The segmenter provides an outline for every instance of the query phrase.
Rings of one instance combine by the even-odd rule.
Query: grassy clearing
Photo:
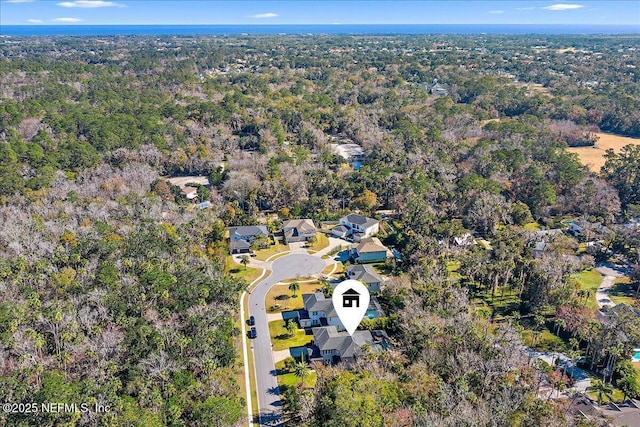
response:
[[[523,330],[522,334],[522,338],[525,345],[540,351],[565,352],[569,351],[570,347],[560,338],[547,329],[546,328],[539,332],[528,329]]]
[[[274,255],[282,252],[289,251],[288,245],[282,244],[278,242],[268,248],[256,251],[256,259],[264,262],[268,258]]]
[[[524,225],[523,228],[530,231],[540,231],[541,229],[541,225],[536,222],[532,222]]]
[[[594,147],[579,147],[569,148],[569,151],[578,154],[579,159],[584,165],[588,166],[591,171],[599,172],[605,161],[604,155],[607,149],[611,148],[615,152],[619,152],[623,146],[631,144],[640,144],[640,139],[621,136],[603,133],[595,133],[599,138]]]
[[[321,290],[321,286],[319,282],[306,283],[300,283],[300,290],[298,290],[294,299],[293,294],[288,288],[289,284],[284,284],[274,285],[268,292],[265,298],[265,304],[267,307],[269,312],[274,313],[290,310],[302,309],[303,305],[302,294],[309,293],[313,293]],[[277,305],[281,306],[276,309],[272,307]],[[281,297],[285,295],[289,297],[288,299]]]
[[[297,387],[302,381],[292,373],[285,370],[284,365],[284,360],[276,363],[276,368],[278,384],[280,387],[284,386]],[[311,369],[309,375],[305,379],[304,384],[305,388],[314,388],[317,381],[317,372]]]
[[[636,290],[637,285],[632,282],[630,278],[626,277],[615,278],[613,290],[612,288],[610,292],[610,298],[614,303],[618,304],[622,304],[622,303],[633,306],[638,300],[638,298],[635,298]]]
[[[596,291],[602,282],[602,276],[597,270],[593,269],[589,269],[576,274],[571,277],[577,281],[582,291],[590,291],[591,295],[587,302],[587,307],[595,311],[597,311],[599,307],[596,298]]]
[[[310,333],[308,336],[304,329],[297,329],[296,333],[292,336],[289,336],[285,326],[285,322],[282,320],[276,320],[269,323],[269,329],[274,351],[286,350],[292,347],[304,346],[308,344],[312,341],[313,337]]]

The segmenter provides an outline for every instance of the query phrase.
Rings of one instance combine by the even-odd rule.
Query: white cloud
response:
[[[72,1],[65,1],[56,4],[59,6],[69,8],[90,8],[113,7],[125,7],[124,5],[117,3],[109,1],[97,0],[76,0]]]
[[[502,10],[493,10],[488,12],[491,14],[501,14],[505,12]]]
[[[42,23],[43,21],[39,19],[28,19],[27,22],[30,23],[34,23],[34,24],[38,23]]]
[[[249,17],[258,19],[273,18],[278,17],[279,15],[275,13],[269,12],[267,13],[263,13],[252,15]]]
[[[82,20],[83,19],[68,17],[63,17],[59,18],[56,18],[51,21],[53,22],[68,23],[72,23],[81,22]]]
[[[575,4],[556,4],[548,6],[541,8],[543,9],[555,11],[571,10],[578,9],[584,7],[583,5]]]
[[[518,7],[520,8],[516,8],[516,10],[523,11],[529,10],[533,10],[535,8],[533,7]]]

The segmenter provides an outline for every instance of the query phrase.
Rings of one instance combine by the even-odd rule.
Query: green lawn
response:
[[[316,232],[316,241],[311,245],[310,245],[308,249],[313,251],[317,251],[321,250],[325,248],[329,245],[329,241],[327,236],[323,233],[318,232],[317,234]]]
[[[259,250],[255,252],[256,254],[256,259],[261,261],[265,261],[270,257],[274,255],[282,252],[289,251],[288,245],[285,245],[278,242],[278,243],[272,245],[268,248]]]
[[[227,256],[226,268],[226,272],[236,277],[245,279],[248,285],[262,274],[262,271],[263,270],[249,267],[245,267],[244,265],[235,263],[231,255]]]
[[[296,387],[302,381],[291,372],[287,372],[284,368],[284,360],[276,363],[277,378],[279,386],[287,386]],[[314,388],[317,380],[317,374],[315,371],[311,370],[309,374],[305,379],[304,384],[305,388]]]
[[[534,340],[534,331],[530,329],[526,329],[522,331],[522,336],[524,344],[539,351],[555,351],[565,352],[570,350],[569,346],[560,338],[547,329],[545,327]]]
[[[523,228],[530,231],[540,231],[541,229],[541,225],[536,222],[532,222],[524,225]]]
[[[296,297],[294,298],[292,292],[288,289],[289,284],[274,285],[268,292],[265,298],[265,304],[269,312],[279,312],[289,310],[303,309],[302,294],[309,293],[313,293],[321,290],[321,286],[319,282],[315,281],[310,283],[300,283],[300,290],[296,292]],[[283,296],[289,296],[288,300]],[[276,309],[275,305],[281,306]]]
[[[633,306],[638,300],[638,298],[635,298],[636,288],[637,284],[633,283],[628,277],[621,277],[616,279],[614,283],[614,287],[610,293],[610,298],[614,303],[619,304],[623,303],[629,305]]]
[[[596,291],[600,285],[602,281],[602,276],[597,270],[593,269],[589,269],[573,275],[572,278],[576,280],[580,286],[580,290],[585,291],[590,291],[591,295],[587,302],[587,306],[594,311],[598,310],[599,307],[596,300]]]
[[[292,347],[304,346],[308,344],[312,341],[313,337],[310,333],[308,336],[303,329],[298,329],[293,337],[289,337],[283,320],[276,320],[269,323],[269,329],[274,351],[285,350]]]

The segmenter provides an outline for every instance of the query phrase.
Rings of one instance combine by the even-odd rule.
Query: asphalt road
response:
[[[277,426],[282,425],[282,410],[274,363],[266,313],[265,298],[268,291],[274,284],[285,279],[310,276],[321,272],[326,267],[327,262],[319,257],[306,254],[292,254],[276,259],[272,265],[272,274],[257,285],[249,296],[249,312],[247,316],[251,315],[255,316],[257,337],[251,341],[254,356],[258,399],[260,414],[260,426]]]

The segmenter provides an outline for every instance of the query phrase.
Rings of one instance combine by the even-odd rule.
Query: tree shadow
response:
[[[277,426],[284,426],[284,422],[282,414],[280,411],[265,411],[260,413],[259,417],[260,421],[260,424],[272,426],[276,427]]]
[[[268,394],[278,396],[280,395],[279,387],[277,386],[273,387],[270,387],[267,391]]]

